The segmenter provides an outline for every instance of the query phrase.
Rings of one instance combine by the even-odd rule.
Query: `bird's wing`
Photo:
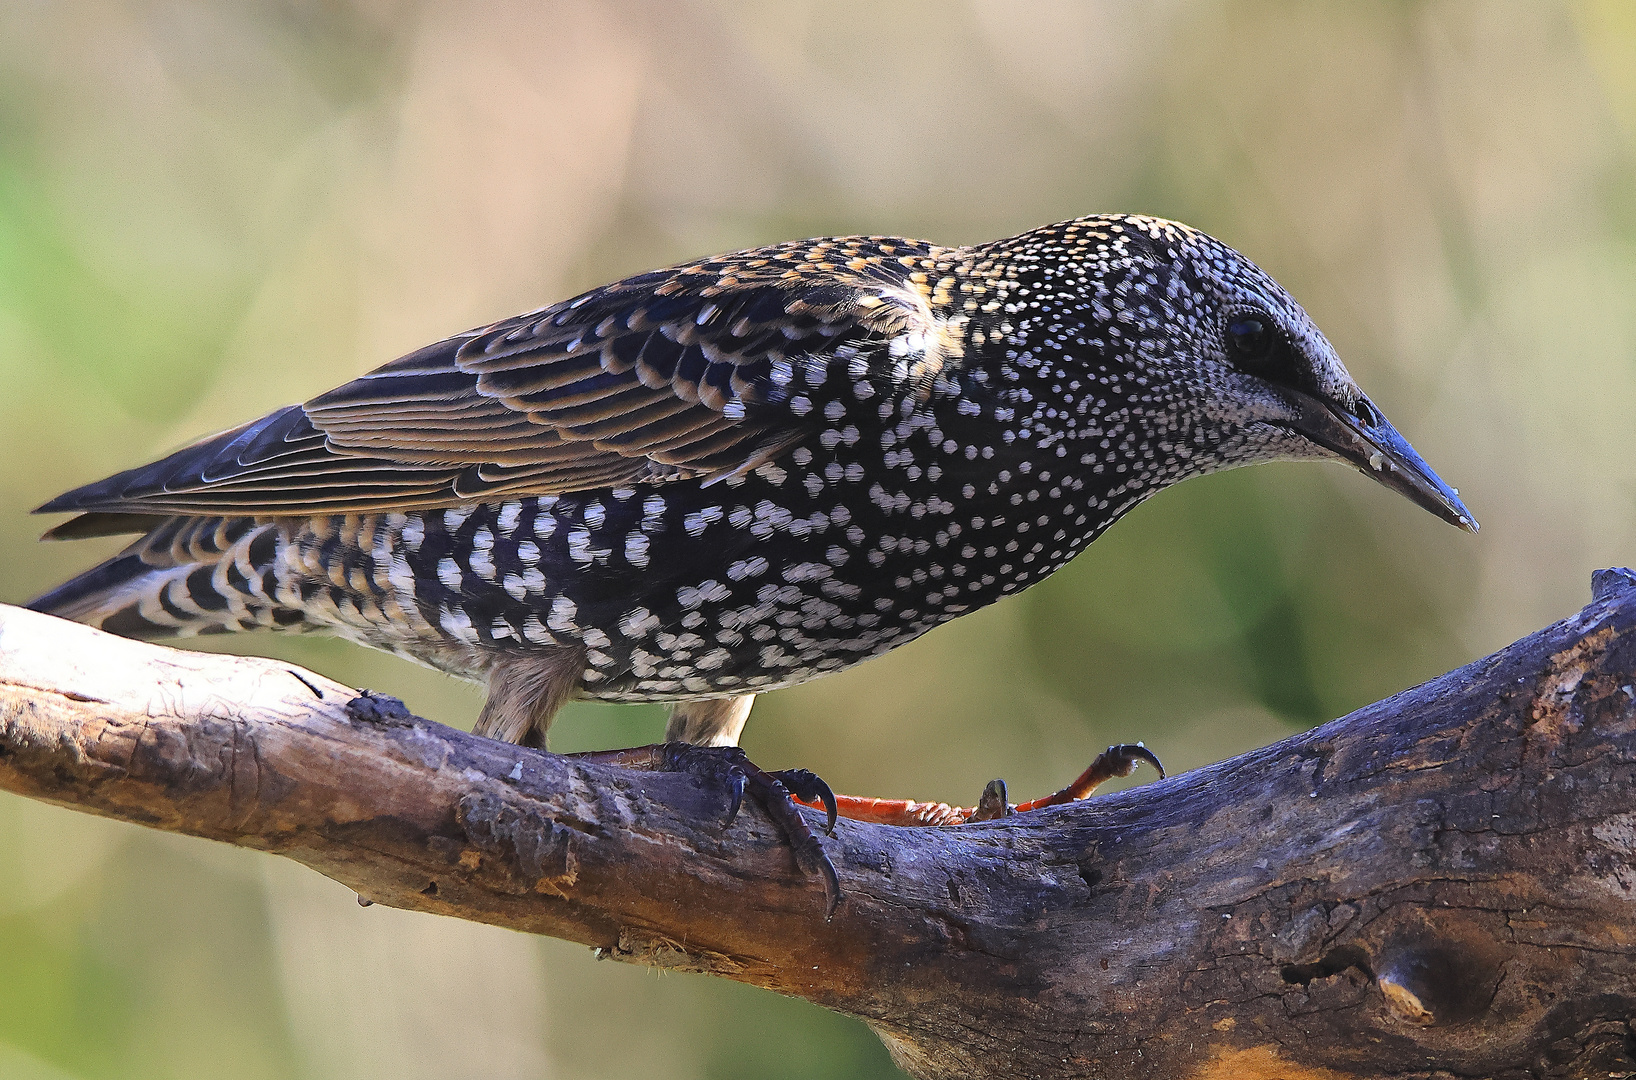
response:
[[[556,494],[610,486],[728,475],[768,460],[814,430],[811,402],[791,386],[798,373],[840,367],[839,376],[884,381],[883,393],[903,392],[932,374],[958,346],[949,326],[934,313],[921,264],[931,265],[924,245],[861,238],[786,245],[646,274],[423,348],[323,395],[187,447],[164,460],[70,492],[40,508],[42,512],[86,510],[114,525],[117,515],[182,514],[282,515],[423,508],[518,494]],[[97,522],[68,522],[57,535],[85,535]]]

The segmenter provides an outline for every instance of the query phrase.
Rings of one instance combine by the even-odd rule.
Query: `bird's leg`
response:
[[[1112,778],[1130,775],[1141,761],[1149,762],[1164,779],[1165,771],[1157,756],[1140,744],[1120,744],[1108,747],[1073,783],[1050,795],[1013,806],[1006,801],[1006,790],[1003,781],[995,780],[988,785],[978,805],[970,807],[896,799],[883,799],[838,795],[834,797],[838,815],[850,819],[899,826],[936,826],[988,820],[1087,798],[1099,785]]]
[[[840,900],[838,876],[833,865],[796,805],[798,801],[823,809],[827,815],[824,831],[832,836],[836,813],[836,798],[821,778],[806,770],[765,771],[750,761],[740,747],[700,746],[682,742],[670,742],[628,749],[586,752],[564,755],[581,761],[647,771],[685,772],[697,776],[710,786],[726,788],[729,800],[724,824],[732,823],[747,793],[757,801],[784,834],[802,871],[823,878],[826,921],[832,916]]]
[[[689,700],[676,703],[672,709],[665,733],[665,742],[678,742],[704,746],[735,747],[754,702],[753,693],[732,697]]]
[[[472,731],[477,735],[544,749],[547,731],[554,716],[577,692],[585,665],[584,649],[562,647],[517,654],[496,653],[487,661],[488,697]]]
[[[742,750],[733,745],[750,711],[754,694],[681,703],[671,717],[670,732],[712,741],[715,745],[694,745],[684,740],[634,748],[563,755],[589,762],[637,770],[689,772],[729,791],[728,824],[735,818],[746,792],[756,799],[784,833],[803,872],[822,876],[826,900],[826,919],[832,915],[840,899],[837,872],[794,803],[797,796],[827,808],[826,832],[833,833],[835,799],[824,782],[806,770],[767,772],[751,763]],[[585,660],[582,649],[557,649],[521,655],[497,655],[488,661],[489,696],[474,728],[474,734],[544,749],[545,734],[556,712],[578,691]]]

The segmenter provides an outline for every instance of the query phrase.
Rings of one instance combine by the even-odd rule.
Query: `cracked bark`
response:
[[[1636,1075],[1636,577],[1604,570],[1584,611],[1478,662],[1312,731],[1211,767],[1110,797],[985,824],[904,830],[845,822],[825,845],[840,872],[845,900],[827,924],[817,884],[800,876],[778,833],[752,805],[723,830],[723,795],[686,776],[624,772],[485,740],[414,717],[348,718],[353,689],[275,661],[189,653],[136,643],[14,608],[0,607],[0,787],[85,811],[284,854],[380,902],[580,941],[618,959],[734,978],[864,1018],[914,1077],[1618,1077]]]

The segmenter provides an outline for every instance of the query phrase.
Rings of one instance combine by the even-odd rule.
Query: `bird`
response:
[[[1139,215],[1091,215],[969,247],[878,235],[790,241],[646,272],[424,347],[327,392],[49,501],[37,513],[75,512],[46,538],[138,535],[122,553],[32,601],[32,608],[140,639],[261,630],[330,633],[486,685],[477,734],[542,747],[553,717],[568,700],[671,703],[667,742],[734,748],[756,696],[849,668],[1047,578],[1141,501],[1187,478],[1275,459],[1340,460],[1471,533],[1478,522],[1358,386],[1313,320],[1264,270],[1209,234],[1176,222]]]

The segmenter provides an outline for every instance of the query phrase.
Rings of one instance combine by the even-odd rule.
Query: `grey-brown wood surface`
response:
[[[86,811],[287,855],[379,902],[569,938],[626,961],[709,972],[798,996],[866,1019],[915,1077],[1619,1077],[1636,1071],[1636,590],[1628,573],[1602,572],[1589,607],[1495,655],[1312,731],[1211,767],[1088,802],[977,825],[911,830],[844,822],[824,844],[839,871],[845,899],[827,923],[817,883],[800,875],[778,832],[753,805],[723,829],[724,794],[688,775],[623,772],[482,739],[426,720],[353,721],[345,708],[356,691],[280,662],[191,653],[134,643],[15,608],[0,607],[0,787]]]

